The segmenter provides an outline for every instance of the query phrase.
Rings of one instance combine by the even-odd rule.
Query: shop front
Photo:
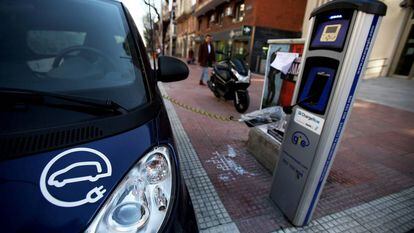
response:
[[[215,49],[225,54],[229,54],[233,57],[244,57],[249,54],[249,48],[250,36],[251,29],[248,33],[244,33],[244,28],[249,26],[243,26],[245,27],[214,33],[212,33]],[[224,55],[220,54],[217,54],[217,60],[219,61],[224,59]],[[249,62],[249,56],[247,56],[245,61]]]
[[[211,33],[216,50],[223,52],[225,54],[231,54],[232,57],[244,57],[248,63],[252,72],[263,74],[265,73],[265,63],[268,53],[268,45],[267,40],[277,38],[296,38],[300,37],[300,33],[284,31],[280,30],[258,27],[244,25],[242,27],[215,33]],[[217,61],[222,60],[224,55],[217,55]]]

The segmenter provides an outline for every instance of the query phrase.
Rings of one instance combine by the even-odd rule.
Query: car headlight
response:
[[[125,233],[134,232],[157,232],[162,225],[167,214],[170,203],[172,192],[173,178],[171,160],[169,154],[169,148],[162,146],[155,148],[144,156],[129,172],[122,181],[116,188],[85,232],[89,233],[104,232],[120,232]]]

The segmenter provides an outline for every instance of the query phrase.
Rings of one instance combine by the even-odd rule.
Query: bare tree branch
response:
[[[161,18],[159,13],[156,7],[148,2],[148,0],[143,0],[145,4],[151,7],[155,12],[155,13],[157,16],[158,21],[160,21]]]

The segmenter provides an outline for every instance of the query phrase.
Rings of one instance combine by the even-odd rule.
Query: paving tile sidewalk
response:
[[[413,113],[363,101],[357,101],[336,159],[313,218],[318,219],[374,200],[382,197],[414,186],[414,132]],[[235,122],[224,123],[201,116],[180,108],[175,108],[189,139],[183,144],[191,144],[194,151],[193,157],[198,157],[197,169],[188,172],[188,178],[202,168],[207,172],[202,175],[209,178],[209,182],[213,185],[217,196],[221,201],[230,217],[230,223],[234,222],[241,232],[270,232],[282,227],[286,228],[291,226],[268,198],[270,188],[271,176],[247,151],[245,145],[247,139],[248,129],[245,125]],[[164,85],[168,94],[184,103],[221,114],[238,116],[233,107],[232,103],[216,99],[206,87],[198,85],[199,68],[193,66],[190,70],[190,78],[182,82],[168,84]],[[261,87],[264,81],[259,78],[254,78],[249,89],[252,101],[251,110],[257,109],[260,103]],[[222,225],[228,224],[224,221]],[[210,230],[214,228],[204,228]]]
[[[318,219],[311,222],[308,226],[301,228],[296,228],[294,227],[282,229],[275,232],[276,233],[303,232],[371,232],[395,232],[407,232],[414,229],[414,187],[401,191],[401,192],[386,196],[364,204],[330,215]]]
[[[204,233],[214,232],[218,233],[233,232],[237,233],[238,229],[231,220],[208,176],[203,168],[193,147],[172,105],[169,101],[165,101],[165,105],[167,109],[169,118],[172,124],[172,128],[180,160],[181,171],[183,175],[193,203],[199,228],[200,231]],[[160,90],[162,94],[166,94],[166,93],[161,83]]]
[[[330,215],[318,219],[311,222],[308,226],[301,228],[290,227],[278,230],[276,233],[300,232],[387,232],[391,231],[396,232],[405,232],[414,228],[414,187],[395,194],[394,194]],[[166,104],[173,129],[177,145],[181,158],[182,171],[186,180],[192,198],[196,209],[198,223],[203,233],[235,233],[239,232],[237,226],[227,217],[227,213],[216,193],[215,190],[201,165],[193,148],[171,103],[167,101]],[[222,221],[205,221],[215,217],[213,216],[219,216]],[[201,200],[208,201],[200,206]],[[205,208],[207,213],[199,211]],[[164,88],[160,90],[165,94]],[[202,189],[197,183],[201,183]],[[214,207],[209,209],[206,205],[211,207]],[[207,222],[211,222],[211,224],[206,224]]]
[[[357,97],[364,100],[385,105],[396,108],[402,109],[408,111],[414,112],[414,81],[406,79],[398,78],[381,77],[381,78],[370,79],[362,80],[360,86]]]

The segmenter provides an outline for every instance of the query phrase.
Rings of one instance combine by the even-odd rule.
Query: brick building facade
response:
[[[194,36],[190,38],[193,48],[197,52],[198,45],[202,42],[204,34],[212,34],[216,49],[226,53],[231,52],[232,56],[243,55],[247,54],[247,60],[252,71],[260,73],[264,73],[264,60],[266,59],[267,43],[267,39],[288,38],[300,38],[301,34],[302,24],[306,6],[306,0],[197,0],[189,19],[196,23],[191,24],[196,27],[194,31]],[[185,25],[180,31],[185,31]]]
[[[197,27],[197,23],[196,19],[193,14],[195,6],[193,3],[193,0],[177,0],[176,14],[177,34],[176,51],[175,55],[182,57],[187,57],[190,49],[194,49],[195,45],[194,39],[196,35],[195,35]]]
[[[207,34],[213,35],[216,50],[231,52],[234,57],[240,54],[248,54],[247,59],[250,65],[251,70],[258,73],[263,73],[268,46],[266,42],[270,39],[305,38],[308,28],[308,19],[311,11],[316,7],[331,0],[177,0],[176,20],[177,28],[176,42],[174,44],[175,51],[174,56],[188,57],[188,51],[191,47],[197,55],[199,45],[203,40],[203,36]],[[412,65],[412,56],[414,19],[413,0],[382,0],[388,5],[389,10],[382,23],[367,69],[366,76],[375,77],[387,75],[401,77],[414,77],[414,65]]]

